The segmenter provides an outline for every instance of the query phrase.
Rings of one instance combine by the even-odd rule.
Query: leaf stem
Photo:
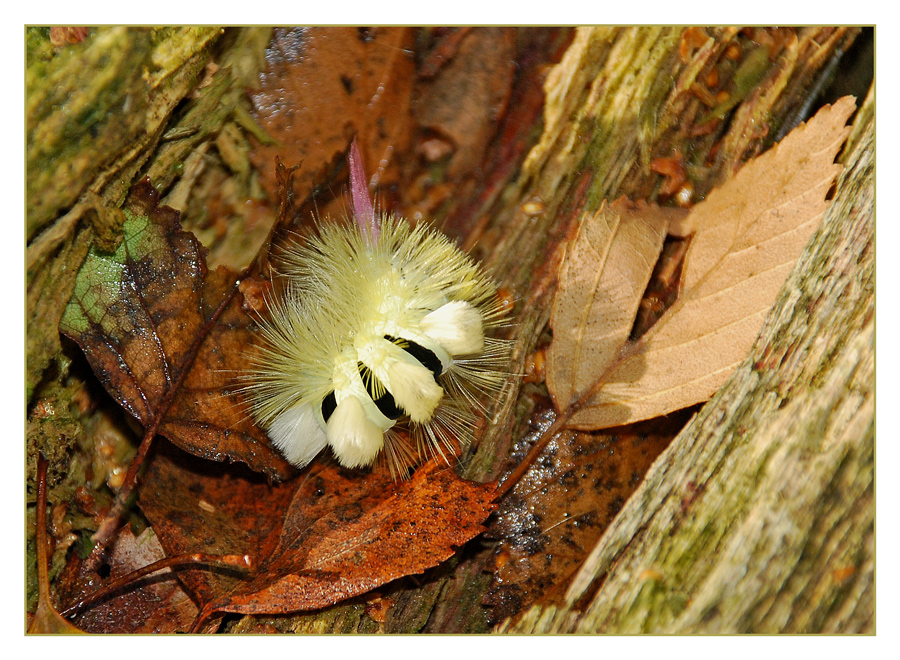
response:
[[[50,604],[48,565],[48,544],[49,540],[47,532],[47,484],[46,486],[48,462],[43,453],[39,451],[37,466],[37,498],[36,521],[37,565],[38,575],[39,597]]]
[[[524,475],[553,438],[566,429],[568,424],[574,415],[579,411],[593,398],[606,383],[609,375],[622,361],[630,358],[642,352],[646,347],[645,335],[634,342],[625,343],[618,357],[594,383],[594,384],[568,405],[541,435],[520,463],[500,484],[497,488],[495,502],[503,497]]]

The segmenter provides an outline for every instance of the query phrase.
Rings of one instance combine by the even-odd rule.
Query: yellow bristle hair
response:
[[[506,342],[485,336],[485,332],[503,323],[503,313],[495,285],[469,257],[436,230],[389,216],[365,218],[354,197],[355,221],[320,225],[317,234],[287,248],[280,268],[284,295],[269,302],[269,318],[260,322],[263,344],[254,357],[247,388],[255,420],[266,429],[274,445],[295,465],[302,468],[328,444],[341,465],[352,468],[370,465],[383,451],[393,474],[403,476],[417,458],[451,449],[454,438],[464,446],[472,440],[477,413],[503,384]],[[405,422],[413,447],[406,446],[394,426]]]

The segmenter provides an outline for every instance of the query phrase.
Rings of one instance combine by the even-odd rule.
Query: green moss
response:
[[[50,41],[50,27],[29,27],[25,29],[25,49],[27,70],[33,75],[41,75],[44,71],[47,65],[54,58],[54,50]]]
[[[103,30],[49,60],[37,57],[26,71],[27,171],[27,234],[29,238],[55,217],[59,209],[72,205],[85,187],[102,169],[110,157],[137,137],[145,127],[144,116],[151,96],[142,76],[152,48],[147,31],[138,29],[111,28]]]
[[[732,93],[723,101],[715,107],[700,121],[700,125],[713,120],[722,119],[732,110],[740,104],[765,78],[772,64],[770,59],[768,47],[760,46],[752,50],[743,60],[734,74]]]

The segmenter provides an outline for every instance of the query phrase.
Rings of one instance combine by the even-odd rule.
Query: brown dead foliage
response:
[[[364,146],[363,157],[367,172],[379,181],[396,175],[396,164],[392,162],[392,154],[408,150],[412,129],[411,103],[415,65],[411,50],[414,32],[411,28],[385,27],[367,28],[345,27],[277,29],[266,53],[267,68],[260,78],[260,89],[252,94],[255,116],[273,142],[257,145],[250,157],[259,171],[265,188],[273,198],[277,188],[273,166],[277,156],[291,165],[299,165],[294,178],[294,191],[299,200],[305,199],[316,186],[329,179],[341,163],[348,144],[355,135]],[[392,173],[384,171],[389,165]]]
[[[586,218],[561,267],[560,282],[551,320],[555,336],[548,355],[547,386],[561,412],[571,408],[570,428],[599,429],[657,417],[709,399],[747,354],[775,297],[828,206],[826,196],[840,167],[833,162],[848,133],[846,123],[855,108],[854,98],[846,97],[823,109],[772,149],[746,164],[737,174],[689,211],[672,213],[667,228],[660,208],[652,206],[630,218],[612,206]],[[678,298],[640,342],[626,345],[644,289],[662,246],[664,232],[692,237],[685,255]],[[647,222],[657,228],[657,241],[641,241],[637,230]]]
[[[155,429],[186,450],[210,460],[239,460],[275,478],[289,475],[292,469],[269,445],[267,436],[250,421],[243,399],[237,394],[238,376],[247,369],[248,347],[252,342],[257,326],[241,308],[239,296],[235,295],[236,274],[222,268],[208,273],[203,249],[192,235],[180,230],[177,211],[158,205],[159,195],[147,180],[135,187],[127,207],[133,217],[146,219],[146,227],[126,239],[114,256],[94,250],[82,268],[76,289],[59,329],[79,344],[102,384],[118,403],[149,429]]]
[[[463,481],[446,465],[433,460],[415,472],[410,480],[395,483],[386,469],[366,474],[319,461],[293,481],[273,487],[238,466],[212,470],[208,464],[164,448],[152,459],[139,501],[169,555],[196,552],[219,554],[251,554],[256,571],[244,579],[203,571],[185,571],[180,574],[207,616],[216,612],[279,613],[317,609],[366,592],[399,577],[420,573],[451,556],[455,549],[482,531],[482,524],[494,507],[495,485]]]

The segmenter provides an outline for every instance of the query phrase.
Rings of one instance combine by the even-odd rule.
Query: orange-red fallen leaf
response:
[[[779,144],[744,166],[738,173],[691,210],[686,224],[696,229],[685,258],[678,300],[643,338],[637,348],[610,368],[608,362],[596,361],[595,367],[580,362],[577,379],[565,378],[571,387],[571,400],[590,395],[586,405],[572,416],[569,426],[582,429],[598,429],[655,417],[706,400],[721,386],[751,348],[768,311],[801,252],[827,209],[826,195],[840,167],[833,161],[849,130],[845,125],[856,105],[850,96],[820,110],[808,123],[795,129]],[[551,360],[547,376],[548,385],[556,377]],[[620,282],[612,284],[612,292],[629,285]],[[557,399],[558,404],[565,408],[568,399]],[[586,314],[578,306],[570,314]],[[604,303],[607,297],[598,294],[595,299]],[[558,296],[570,296],[562,287]],[[581,355],[588,355],[592,349],[582,349]]]
[[[236,275],[222,268],[208,273],[203,249],[192,235],[180,230],[178,212],[158,205],[159,195],[147,179],[135,186],[126,207],[125,238],[113,254],[93,248],[76,277],[75,290],[60,323],[60,330],[79,344],[100,381],[115,400],[149,429],[158,423],[158,432],[188,451],[210,460],[239,460],[273,477],[285,477],[292,469],[269,444],[267,436],[251,422],[244,400],[236,393],[238,375],[247,369],[248,348],[253,342],[257,326],[241,308],[241,296],[234,294]],[[220,304],[229,301],[216,319]]]
[[[420,468],[409,481],[395,482],[383,472],[363,484],[352,474],[343,478],[356,492],[331,494],[339,481],[331,477],[322,484],[306,484],[299,490],[286,519],[280,544],[255,579],[205,607],[205,612],[280,613],[317,609],[366,592],[400,577],[421,573],[447,559],[462,545],[484,530],[482,524],[494,507],[495,485],[463,481],[448,466],[433,460]],[[319,497],[323,487],[328,501],[324,515],[316,515],[323,509],[309,506],[309,499]]]
[[[164,449],[151,460],[138,502],[156,531],[167,553],[207,552],[217,554],[251,554],[257,571],[245,578],[195,571],[181,571],[181,578],[202,605],[203,612],[282,613],[320,608],[369,591],[399,577],[420,573],[450,557],[456,548],[483,531],[482,523],[494,508],[495,485],[462,481],[449,466],[432,461],[419,468],[409,481],[394,482],[387,470],[364,473],[342,469],[333,464],[315,463],[294,480],[271,487],[238,466],[215,466]]]
[[[219,555],[248,555],[254,560],[271,552],[277,543],[278,535],[296,483],[292,481],[272,485],[264,478],[239,464],[223,465],[195,458],[166,443],[160,443],[149,459],[139,494],[138,505],[151,524],[167,556],[200,553]],[[201,606],[229,591],[239,584],[240,576],[228,571],[183,569],[179,571],[179,579]]]

